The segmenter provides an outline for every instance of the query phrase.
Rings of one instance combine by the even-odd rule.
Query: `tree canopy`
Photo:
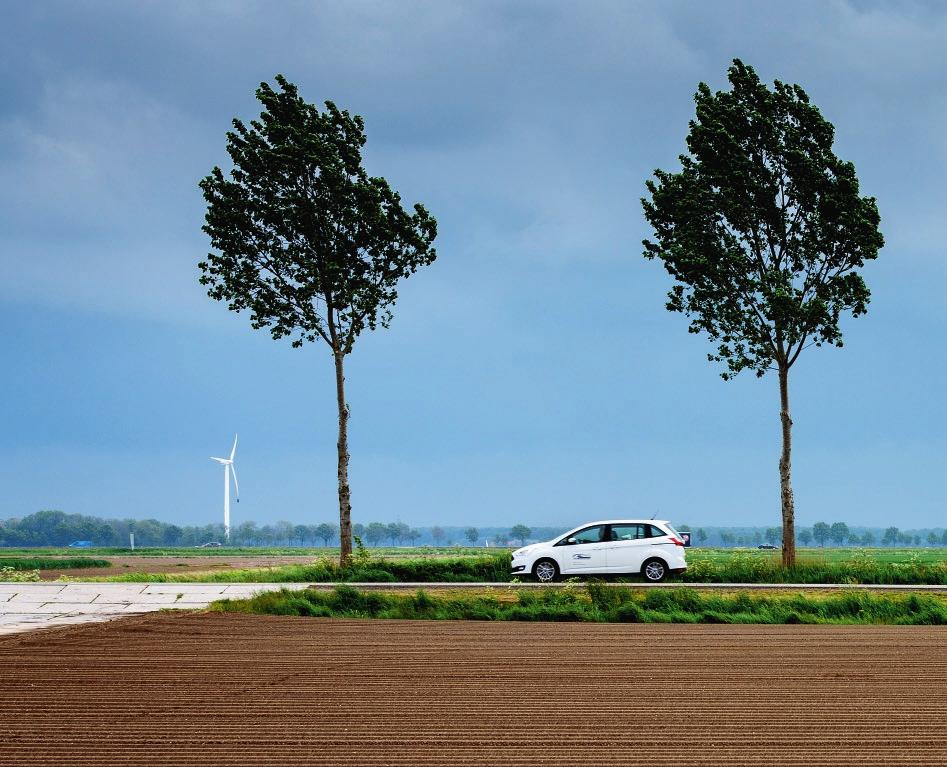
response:
[[[680,155],[680,172],[655,171],[656,180],[646,182],[652,199],[642,201],[646,218],[655,230],[655,239],[644,241],[646,258],[659,258],[676,282],[668,295],[667,309],[689,316],[691,333],[705,332],[717,346],[708,359],[725,364],[724,379],[749,368],[760,375],[780,364],[791,367],[807,344],[842,346],[841,313],[849,310],[855,317],[865,312],[871,295],[857,269],[876,256],[883,244],[875,198],[860,196],[854,165],[833,154],[834,129],[800,86],[776,81],[772,90],[762,83],[753,68],[736,59],[728,71],[732,90],[715,93],[703,82],[695,95],[696,114],[687,137],[688,154]]]
[[[436,252],[431,246],[436,234],[436,222],[419,202],[409,213],[384,178],[370,177],[362,166],[361,149],[366,141],[363,119],[326,100],[324,112],[303,100],[294,84],[277,74],[278,91],[263,82],[255,94],[264,107],[259,119],[248,124],[234,118],[232,131],[227,133],[227,150],[234,165],[228,178],[218,166],[200,184],[208,205],[204,229],[215,249],[199,266],[211,297],[226,302],[232,311],[250,310],[253,328],[268,328],[274,338],[290,337],[294,346],[321,339],[335,350],[348,354],[363,328],[387,327],[397,295],[396,282],[435,260]]]

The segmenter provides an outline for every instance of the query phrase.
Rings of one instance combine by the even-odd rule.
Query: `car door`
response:
[[[607,549],[608,543],[605,539],[605,525],[593,525],[573,533],[556,544],[557,548],[562,547],[558,557],[562,573],[571,573],[593,571],[606,571],[608,567],[607,556]]]
[[[609,525],[608,557],[609,571],[617,573],[636,573],[640,571],[642,563],[649,553],[650,540],[647,538],[649,526],[641,523],[617,523]]]

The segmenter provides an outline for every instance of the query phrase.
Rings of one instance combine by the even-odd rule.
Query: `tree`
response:
[[[811,541],[812,541],[813,537],[812,530],[805,528],[800,531],[799,535],[799,539],[803,546],[808,546]]]
[[[404,527],[403,523],[389,523],[386,527],[386,536],[390,539],[391,546],[395,546],[398,541],[399,543],[404,534]]]
[[[409,541],[413,547],[417,540],[421,537],[421,533],[418,529],[414,528],[410,528],[405,537]]]
[[[376,546],[388,535],[388,528],[385,524],[377,522],[372,522],[365,528],[365,538],[369,544],[369,545]]]
[[[882,545],[893,546],[897,544],[900,537],[900,532],[898,528],[893,525],[885,530],[881,541]]]
[[[437,526],[431,527],[431,536],[434,544],[438,546],[442,544],[446,536],[445,532],[442,527]]]
[[[510,532],[510,537],[520,541],[521,546],[525,545],[525,540],[531,535],[532,531],[528,526],[522,524],[518,524],[513,526]]]
[[[320,523],[315,529],[315,537],[323,541],[323,545],[327,547],[329,544],[329,540],[339,533],[337,526],[327,523]]]
[[[389,326],[399,281],[435,259],[436,222],[419,203],[410,214],[383,178],[369,177],[362,165],[361,150],[366,140],[363,120],[325,101],[325,112],[301,99],[296,86],[277,74],[278,92],[263,82],[255,93],[264,108],[259,118],[246,125],[236,118],[227,137],[227,150],[234,166],[228,177],[217,167],[199,183],[208,206],[204,228],[215,251],[199,264],[209,297],[223,301],[234,311],[249,310],[253,329],[268,329],[274,339],[290,338],[294,347],[320,340],[326,343],[334,360],[338,429],[337,441],[341,560],[345,564],[351,556],[351,496],[349,482],[348,424],[350,413],[344,390],[344,361],[362,330]]]
[[[478,539],[479,534],[477,528],[473,527],[467,527],[464,532],[465,537],[471,545],[475,544]]]
[[[702,528],[698,528],[695,533],[696,539],[699,544],[703,544],[707,539],[707,535],[706,531]]]
[[[945,529],[942,534],[941,539],[941,544],[945,546],[947,546],[947,529]]]
[[[938,541],[938,537],[934,531],[930,531],[927,536],[927,542],[929,546],[933,546],[937,545]]]
[[[162,542],[166,545],[175,546],[179,544],[183,536],[183,529],[175,525],[169,525],[164,530],[162,538]]]
[[[863,546],[872,546],[875,542],[875,536],[871,531],[867,531],[861,536],[860,543]]]
[[[831,535],[831,528],[826,522],[818,522],[813,525],[812,532],[813,539],[818,543],[820,547],[824,547],[825,544],[829,539]]]
[[[293,527],[293,533],[294,537],[300,546],[305,545],[306,541],[310,539],[310,531],[307,525],[298,524]]]
[[[831,525],[829,534],[832,541],[836,546],[843,544],[847,539],[849,535],[849,529],[846,523],[842,522],[836,522]]]
[[[702,82],[695,96],[696,108],[678,174],[660,170],[646,183],[652,199],[642,199],[645,215],[655,232],[654,241],[644,240],[646,259],[659,258],[676,282],[668,295],[667,309],[687,315],[692,333],[705,332],[717,348],[707,358],[725,365],[722,377],[727,381],[746,369],[761,377],[770,369],[778,373],[782,443],[779,466],[784,566],[795,564],[794,501],[791,480],[791,420],[789,402],[789,372],[803,350],[811,345],[843,345],[839,316],[848,310],[856,317],[866,312],[871,294],[857,270],[876,256],[883,243],[875,199],[861,196],[853,164],[840,160],[833,152],[834,131],[800,86],[775,82],[771,91],[752,68],[735,59],[728,72],[732,90],[714,93]]]

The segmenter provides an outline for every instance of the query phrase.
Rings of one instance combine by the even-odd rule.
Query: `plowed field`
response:
[[[0,765],[140,766],[169,765],[472,765],[596,767],[606,765],[947,765],[947,629],[919,627],[705,626],[356,621],[211,614],[155,614],[109,623],[0,638]]]

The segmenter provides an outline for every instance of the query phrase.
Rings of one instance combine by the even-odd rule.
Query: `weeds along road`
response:
[[[453,765],[761,765],[947,765],[947,629],[941,627],[649,625],[334,620],[224,614],[164,613],[0,638],[0,687],[3,691],[3,715],[0,719],[0,765],[285,765],[394,766]]]

